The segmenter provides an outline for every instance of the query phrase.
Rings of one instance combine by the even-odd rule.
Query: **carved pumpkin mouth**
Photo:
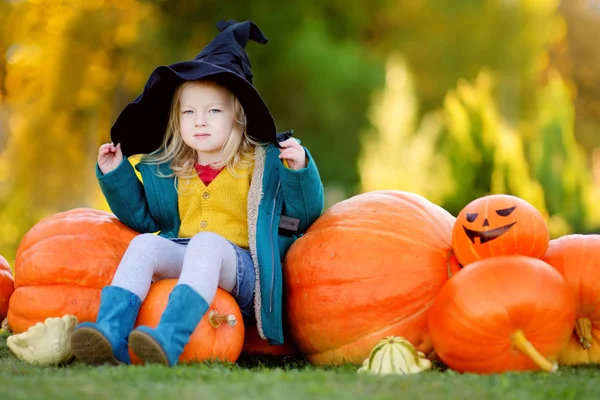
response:
[[[516,221],[508,225],[494,229],[486,231],[477,231],[471,230],[463,226],[464,230],[466,234],[473,244],[475,244],[475,238],[480,238],[480,244],[483,244],[492,240],[500,236],[509,230],[516,222]]]

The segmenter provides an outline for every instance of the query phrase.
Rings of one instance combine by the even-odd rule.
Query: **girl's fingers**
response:
[[[294,153],[293,149],[288,149],[284,150],[280,153],[279,158],[285,158],[287,159],[292,158],[294,157]]]
[[[291,138],[279,143],[279,145],[285,148],[299,148],[300,146],[299,142],[294,138]]]
[[[112,144],[108,143],[101,145],[99,149],[99,151],[105,150],[106,151],[110,151],[111,147]]]

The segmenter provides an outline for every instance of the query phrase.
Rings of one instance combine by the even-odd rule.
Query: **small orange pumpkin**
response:
[[[558,361],[562,364],[600,363],[600,309],[598,305],[600,301],[600,235],[568,235],[551,241],[547,251],[542,259],[560,272],[573,290],[577,307],[575,329],[572,333],[569,343],[562,349],[558,356]]]
[[[358,195],[334,205],[313,223],[306,233],[293,244],[286,256],[284,266],[284,286],[290,331],[298,347],[313,364],[325,365],[349,362],[359,364],[368,357],[373,347],[385,336],[403,336],[419,350],[427,354],[433,350],[427,327],[428,311],[439,290],[458,266],[451,256],[451,231],[455,218],[445,210],[417,194],[398,191],[375,191]]]
[[[184,363],[217,359],[234,363],[240,355],[244,341],[244,324],[239,306],[231,295],[222,289],[218,288],[215,296],[208,310],[192,334],[178,361]],[[140,309],[135,326],[143,325],[156,328],[167,305],[169,295],[176,284],[178,279],[165,279],[152,284],[149,292]],[[130,350],[130,354],[133,364],[142,364],[141,360]]]
[[[461,265],[465,266],[475,261],[489,257],[507,255],[522,255],[537,258],[542,257],[548,247],[549,239],[547,224],[539,211],[528,202],[518,197],[501,194],[495,194],[476,199],[467,205],[459,214],[454,225],[452,235],[452,243],[454,251]]]
[[[25,332],[29,327],[50,317],[61,317],[68,314],[75,315],[80,322],[96,320],[102,288],[111,283],[114,274],[129,243],[138,233],[125,226],[112,214],[94,209],[78,208],[47,217],[31,228],[22,239],[16,254],[15,269],[15,291],[10,301],[8,316],[9,325],[15,333]]]
[[[4,257],[0,256],[0,321],[2,321],[7,315],[9,305],[9,301],[14,291],[14,282],[11,269],[7,261]]]
[[[461,372],[492,373],[526,370],[541,370],[552,371],[556,367],[547,359],[554,360],[571,335],[575,316],[575,302],[570,287],[557,271],[541,260],[523,256],[500,256],[475,262],[448,281],[440,291],[429,313],[429,328],[434,347],[441,360],[451,368]]]

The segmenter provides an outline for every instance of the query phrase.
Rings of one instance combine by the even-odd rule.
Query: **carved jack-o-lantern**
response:
[[[538,258],[544,254],[548,246],[549,238],[547,224],[539,211],[525,200],[514,196],[497,194],[478,198],[467,205],[459,214],[454,224],[452,241],[454,251],[460,263],[464,266],[475,261],[493,256],[510,255],[523,255]]]

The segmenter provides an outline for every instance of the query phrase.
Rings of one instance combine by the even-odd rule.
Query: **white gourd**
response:
[[[6,340],[7,345],[14,354],[20,359],[33,364],[44,365],[54,365],[64,363],[70,360],[72,356],[70,341],[71,335],[78,322],[77,318],[72,315],[66,315],[61,318],[47,318],[43,323],[39,322],[22,333],[10,336]]]

